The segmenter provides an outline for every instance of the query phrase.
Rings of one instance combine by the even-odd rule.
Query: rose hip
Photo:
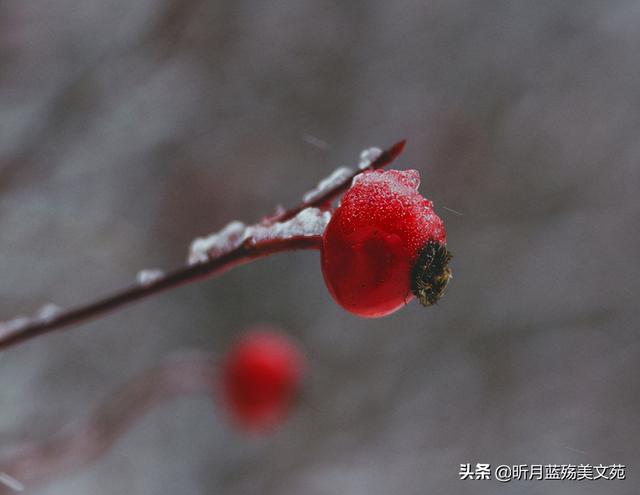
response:
[[[323,235],[321,262],[326,285],[333,297],[344,309],[363,317],[378,317],[390,314],[409,302],[415,294],[424,306],[435,303],[441,296],[451,276],[448,263],[451,257],[446,248],[446,236],[443,223],[433,210],[433,204],[417,192],[420,179],[418,171],[377,170],[363,173],[356,178],[336,209]]]
[[[222,393],[225,405],[235,423],[246,430],[261,431],[274,427],[285,417],[292,404],[301,381],[304,361],[302,354],[290,340],[280,333],[268,330],[250,332],[240,339],[228,353],[223,362],[221,378]]]

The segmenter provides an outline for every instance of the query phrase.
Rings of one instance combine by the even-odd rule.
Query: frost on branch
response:
[[[306,237],[321,236],[331,217],[330,212],[310,207],[302,210],[296,216],[285,222],[277,222],[270,224],[259,224],[248,226],[241,222],[237,221],[232,222],[220,231],[203,238],[195,238],[190,247],[188,261],[190,265],[206,262],[210,259],[223,255],[237,248],[246,242],[255,243],[280,239],[286,239],[294,237]]]
[[[20,316],[4,322],[0,322],[0,336],[17,332],[35,323],[48,323],[53,320],[56,316],[62,312],[61,308],[54,304],[48,303],[39,308],[33,316]]]
[[[293,237],[309,237],[322,235],[331,217],[331,213],[327,211],[323,211],[317,208],[310,207],[304,209],[288,221],[275,223],[267,225],[259,224],[248,228],[248,237],[257,242],[278,239],[285,239]]]
[[[161,279],[164,278],[165,274],[162,270],[154,269],[145,269],[138,272],[136,276],[136,280],[138,284],[144,286],[148,286]]]
[[[205,262],[211,257],[219,256],[239,246],[243,241],[248,227],[244,223],[237,221],[233,221],[220,231],[203,238],[196,238],[191,244],[189,252],[188,261],[189,265]]]
[[[35,318],[40,321],[46,322],[50,321],[54,318],[61,312],[62,312],[62,308],[52,303],[48,303],[39,308],[35,315]]]
[[[236,220],[230,223],[220,231],[203,238],[196,238],[191,244],[188,257],[188,264],[192,265],[206,262],[210,259],[223,255],[237,248],[248,240],[254,242],[275,239],[284,239],[292,237],[321,235],[330,218],[331,214],[314,207],[309,207],[301,211],[293,218],[285,222],[270,223],[264,220],[262,224],[248,226]],[[309,204],[320,198],[326,193],[340,187],[354,175],[354,169],[347,167],[339,167],[327,177],[320,181],[316,187],[303,195],[304,204]],[[371,147],[361,152],[358,166],[360,170],[366,170],[382,153],[382,149],[375,147]]]
[[[353,174],[353,170],[348,167],[338,167],[331,175],[320,181],[314,189],[304,194],[303,200],[306,204],[316,199],[329,190],[332,189],[346,180]]]
[[[371,165],[377,158],[379,158],[382,153],[381,149],[376,147],[372,147],[362,151],[360,155],[360,161],[358,166],[361,170],[365,169]]]
[[[331,175],[320,181],[316,187],[312,190],[307,192],[303,197],[304,203],[310,203],[321,196],[328,191],[340,185],[351,177],[354,173],[353,169],[346,167],[338,167]],[[367,168],[383,153],[381,149],[376,147],[372,147],[361,151],[358,167],[361,171]]]

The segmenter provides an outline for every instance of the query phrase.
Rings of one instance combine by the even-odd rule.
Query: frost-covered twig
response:
[[[361,156],[358,168],[349,175],[345,176],[341,181],[334,184],[319,194],[295,207],[281,213],[272,218],[271,221],[278,222],[288,220],[296,215],[302,210],[310,206],[319,206],[331,201],[348,189],[352,181],[356,176],[365,171],[377,169],[387,166],[399,156],[405,147],[406,141],[402,140],[385,150],[379,153],[375,153],[376,157],[372,160],[372,149],[365,150]]]
[[[191,352],[176,358],[171,358],[130,381],[104,400],[88,417],[71,425],[44,443],[31,443],[23,446],[16,455],[0,461],[0,493],[10,493],[25,489],[32,490],[35,486],[72,472],[101,457],[133,423],[137,419],[159,403],[179,396],[196,394],[212,396],[215,391],[218,361],[211,353]]]
[[[239,222],[233,222],[220,232],[195,241],[191,246],[188,264],[164,275],[156,271],[153,277],[141,276],[141,281],[110,296],[67,310],[47,311],[45,316],[39,313],[31,317],[19,317],[0,324],[0,350],[49,332],[83,322],[157,293],[219,274],[235,266],[279,252],[302,249],[318,249],[324,226],[328,220],[327,211],[316,210],[318,206],[324,209],[332,200],[348,189],[353,179],[364,171],[384,167],[393,161],[402,151],[405,144],[404,139],[384,151],[370,149],[363,152],[358,169],[349,174],[343,169],[318,185],[316,189],[308,193],[299,205],[267,218],[254,226],[246,226]]]

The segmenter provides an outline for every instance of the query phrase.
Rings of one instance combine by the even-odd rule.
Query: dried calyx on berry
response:
[[[413,293],[424,306],[428,306],[436,303],[442,296],[452,276],[451,271],[448,264],[452,257],[445,245],[435,241],[429,241],[422,250],[413,268],[411,275],[411,289]]]
[[[408,303],[415,295],[424,306],[434,304],[442,295],[452,275],[447,262],[452,258],[446,247],[446,235],[443,223],[433,210],[433,204],[417,191],[420,180],[418,171],[376,170],[358,175],[336,209],[323,235],[322,252],[322,270],[328,289],[336,301],[345,309],[360,316],[377,317],[392,313]]]

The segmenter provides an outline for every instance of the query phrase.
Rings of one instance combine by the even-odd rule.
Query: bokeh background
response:
[[[61,0],[54,2],[0,1],[0,320],[33,311],[46,301],[67,307],[130,283],[140,268],[171,268],[183,263],[191,239],[218,229],[234,218],[253,222],[279,204],[290,205],[337,166],[356,164],[361,149],[407,137],[408,147],[396,166],[420,170],[423,193],[434,201],[447,226],[454,274],[447,296],[433,309],[424,309],[415,303],[387,318],[363,321],[344,312],[329,298],[313,251],[277,256],[231,271],[221,278],[176,290],[73,330],[41,338],[3,353],[0,362],[0,459],[25,441],[44,439],[75,418],[81,417],[118,385],[172,353],[193,348],[223,353],[242,329],[256,323],[278,324],[301,343],[310,361],[303,400],[286,426],[260,440],[239,434],[208,398],[179,399],[159,406],[137,423],[103,458],[82,471],[27,492],[41,494],[392,494],[636,494],[640,470],[640,339],[638,335],[640,135],[640,3],[632,0],[590,1],[365,1]],[[503,464],[626,463],[627,481],[527,482],[459,481],[461,462]]]

